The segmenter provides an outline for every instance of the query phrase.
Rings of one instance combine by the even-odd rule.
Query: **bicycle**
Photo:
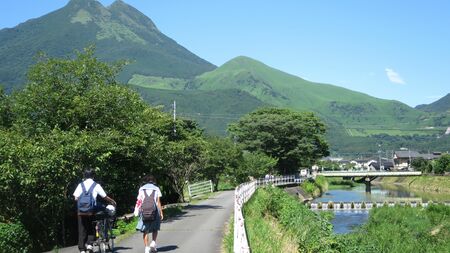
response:
[[[101,253],[109,252],[114,253],[114,241],[115,237],[113,233],[113,228],[115,225],[115,214],[110,212],[104,211],[97,213],[94,220],[95,230],[95,240],[93,243],[94,248],[97,247]]]

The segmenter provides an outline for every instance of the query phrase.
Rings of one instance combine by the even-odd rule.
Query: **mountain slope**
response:
[[[368,95],[332,85],[311,82],[275,69],[250,58],[241,56],[231,60],[213,71],[202,74],[189,83],[189,89],[208,90],[237,89],[246,91],[262,101],[277,106],[286,107],[298,110],[307,110],[314,111],[330,122],[336,122],[351,130],[350,134],[361,134],[366,135],[383,132],[387,133],[396,129],[415,129],[422,126],[426,126],[426,122],[418,120],[423,113],[412,108],[400,102],[375,98]],[[365,130],[360,133],[358,129]]]
[[[440,99],[430,104],[424,105],[419,105],[415,107],[417,109],[428,112],[438,112],[436,113],[443,112],[450,112],[450,93]]]
[[[163,105],[165,111],[172,112],[172,104],[175,99],[177,107],[177,116],[192,119],[198,122],[201,127],[205,128],[206,132],[210,134],[223,136],[226,135],[226,128],[229,123],[236,121],[241,117],[246,114],[261,107],[268,106],[267,104],[260,101],[246,92],[235,89],[229,89],[217,91],[185,90],[175,90],[157,89],[135,86],[130,86],[140,93],[144,100],[155,106]]]
[[[49,55],[58,57],[72,55],[74,49],[82,49],[95,43],[97,49],[96,54],[102,60],[113,61],[125,59],[131,62],[120,75],[121,81],[126,81],[134,74],[150,75],[167,77],[190,78],[207,71],[213,70],[215,66],[190,52],[160,32],[152,21],[139,11],[119,0],[107,8],[95,0],[71,0],[66,6],[39,18],[29,20],[15,27],[0,30],[0,84],[6,85],[6,89],[10,90],[15,86],[20,86],[24,84],[26,71],[30,65],[34,63],[33,57],[41,50]]]

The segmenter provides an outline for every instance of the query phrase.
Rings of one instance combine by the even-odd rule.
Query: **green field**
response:
[[[419,129],[415,130],[405,129],[372,129],[350,128],[346,128],[346,131],[349,136],[356,137],[365,137],[375,135],[384,134],[396,136],[403,136],[424,135],[422,136],[441,134],[445,131],[444,130],[432,129]]]

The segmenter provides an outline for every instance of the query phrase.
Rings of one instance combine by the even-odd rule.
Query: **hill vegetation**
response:
[[[164,78],[134,75],[129,84],[152,89],[159,89],[161,93],[169,93],[175,90],[179,91],[177,99],[181,99],[185,93],[189,98],[193,98],[191,91],[199,91],[222,92],[223,97],[227,95],[225,91],[231,89],[244,91],[265,104],[294,109],[300,111],[313,111],[327,123],[327,138],[330,142],[332,151],[349,152],[377,152],[377,144],[382,144],[385,149],[389,148],[393,150],[404,147],[425,151],[431,146],[444,151],[448,149],[449,137],[442,135],[450,121],[450,117],[424,113],[399,102],[374,98],[368,95],[331,85],[315,83],[279,71],[247,57],[238,57],[211,72],[207,72],[191,80],[185,79]],[[234,100],[230,97],[223,100],[218,104],[209,104],[207,108],[197,99],[190,100],[189,108],[194,108],[196,113],[206,115],[204,110],[215,110]],[[224,117],[233,118],[237,115],[220,115],[224,118],[220,125],[210,125],[206,126],[207,131],[214,133],[225,133],[225,126],[233,120]],[[155,98],[150,102],[155,104]],[[218,127],[213,130],[209,127]],[[202,121],[200,125],[205,126]]]
[[[444,112],[450,113],[450,92],[449,94],[430,104],[426,105],[419,105],[414,108],[424,111],[429,112],[446,113]]]
[[[441,136],[450,124],[448,95],[440,100],[417,110],[399,102],[375,98],[368,95],[328,84],[314,83],[270,67],[253,59],[241,56],[231,60],[218,68],[193,54],[160,32],[150,19],[134,8],[119,0],[106,8],[95,0],[71,0],[65,7],[38,18],[27,21],[13,28],[1,29],[0,34],[0,83],[4,85],[6,94],[21,88],[26,81],[25,74],[28,67],[36,61],[36,53],[43,51],[50,56],[70,56],[73,49],[81,49],[89,45],[96,45],[96,56],[108,62],[125,59],[128,63],[119,74],[118,79],[133,86],[151,105],[164,105],[165,110],[169,112],[174,99],[179,103],[178,115],[195,120],[210,134],[225,136],[228,123],[235,121],[243,115],[260,107],[269,106],[293,109],[297,111],[312,111],[327,123],[327,137],[333,151],[367,151],[380,142],[386,143],[396,149],[403,145],[427,150],[430,144],[444,152],[448,146],[448,136]]]
[[[71,0],[65,7],[38,18],[29,20],[13,28],[0,29],[0,83],[4,85],[7,91],[20,88],[25,84],[27,69],[35,62],[34,57],[42,51],[53,57],[69,56],[76,49],[81,50],[87,46],[95,44],[97,49],[96,54],[100,59],[111,62],[118,60],[126,60],[130,62],[120,74],[120,80],[126,82],[135,74],[149,75],[165,77],[192,78],[201,73],[212,70],[215,66],[195,55],[160,32],[151,20],[133,7],[119,0],[106,8],[98,0]]]

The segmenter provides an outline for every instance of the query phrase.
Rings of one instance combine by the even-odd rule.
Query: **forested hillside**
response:
[[[38,18],[29,20],[12,28],[0,29],[0,83],[4,85],[7,91],[24,86],[28,67],[35,62],[34,58],[40,51],[54,57],[69,56],[76,49],[80,50],[91,45],[96,45],[96,54],[100,59],[108,61],[125,60],[130,62],[120,74],[120,80],[126,82],[134,74],[150,75],[167,77],[192,78],[201,73],[212,70],[215,66],[195,55],[159,31],[151,19],[147,17],[136,9],[122,1],[115,1],[110,7],[105,7],[99,2],[95,0],[71,0],[65,7]]]

